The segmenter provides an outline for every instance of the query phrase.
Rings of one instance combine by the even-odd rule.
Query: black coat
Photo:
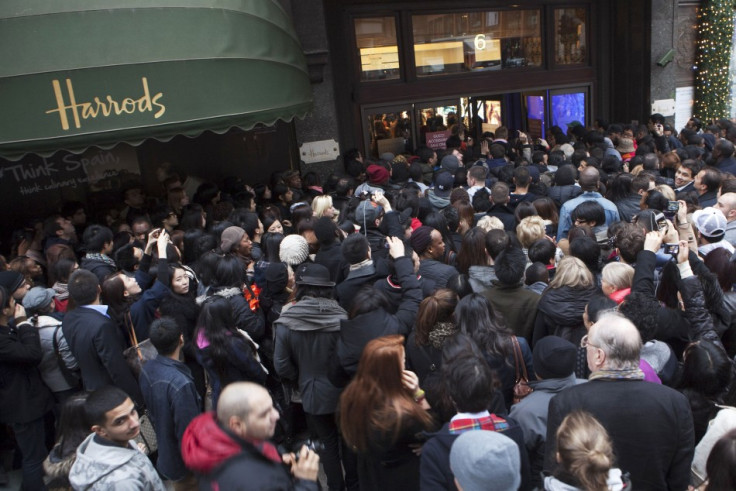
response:
[[[365,346],[368,342],[378,337],[395,334],[408,335],[414,324],[419,305],[422,299],[422,292],[418,281],[413,271],[413,264],[411,258],[403,257],[395,261],[396,271],[404,290],[401,302],[396,314],[392,314],[384,309],[380,309],[361,314],[352,319],[341,320],[341,332],[336,348],[336,355],[333,359],[330,374],[330,379],[334,385],[339,387],[344,386],[357,371],[358,362]]]
[[[99,281],[100,285],[102,285],[106,277],[111,274],[116,272],[116,268],[113,265],[98,259],[84,257],[80,263],[80,268],[87,270],[95,274]]]
[[[555,457],[556,432],[565,416],[575,410],[583,410],[592,414],[606,429],[612,441],[618,468],[630,473],[633,486],[638,490],[687,490],[690,477],[690,467],[694,452],[693,420],[687,399],[680,393],[668,387],[640,380],[623,380],[597,379],[564,390],[550,400],[547,429],[545,463],[544,470],[551,473],[557,465]]]
[[[542,338],[548,335],[553,335],[561,337],[577,345],[586,332],[582,317],[588,301],[598,292],[598,288],[573,288],[566,286],[556,288],[547,288],[541,296],[538,306],[538,310],[533,333],[533,345]]]
[[[433,259],[423,259],[420,261],[419,272],[420,276],[435,283],[435,288],[446,288],[453,278],[459,274],[456,268]]]
[[[62,331],[69,346],[80,367],[84,389],[88,391],[95,390],[106,385],[114,385],[125,391],[136,404],[143,404],[143,399],[137,382],[122,353],[126,344],[122,334],[117,325],[112,319],[91,308],[83,307],[78,307],[66,313],[62,323]]]
[[[263,314],[259,308],[255,313],[245,298],[242,291],[237,288],[214,288],[211,294],[221,296],[228,299],[232,308],[236,323],[236,327],[247,332],[256,343],[260,343],[264,339],[265,329],[265,319]]]
[[[487,213],[488,216],[496,217],[502,222],[506,231],[515,231],[516,227],[516,221],[515,216],[513,210],[506,205],[500,204],[494,204]]]
[[[316,415],[332,414],[336,412],[341,391],[328,380],[328,368],[335,351],[335,347],[340,335],[340,321],[347,318],[345,311],[333,300],[305,297],[282,312],[281,317],[274,323],[276,336],[275,340],[274,361],[275,370],[282,380],[297,384],[301,393],[303,408],[306,413]]]
[[[0,422],[8,424],[25,423],[38,419],[51,409],[53,402],[50,391],[42,381],[38,367],[43,355],[38,329],[28,324],[21,324],[18,328],[12,329],[7,326],[0,326],[0,402]]]
[[[331,244],[322,244],[315,256],[314,262],[324,266],[330,271],[330,280],[334,282],[338,281],[340,273],[346,264],[341,251],[341,243],[336,241]]]

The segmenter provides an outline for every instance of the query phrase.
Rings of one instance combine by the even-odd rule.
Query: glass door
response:
[[[363,107],[362,112],[364,127],[364,142],[366,150],[366,155],[370,158],[376,159],[385,153],[399,154],[413,151],[415,138],[412,122],[412,105],[400,105],[398,106],[387,106]]]
[[[522,99],[524,107],[524,124],[530,137],[535,139],[544,138],[546,127],[546,91],[541,91],[537,92],[524,92]]]

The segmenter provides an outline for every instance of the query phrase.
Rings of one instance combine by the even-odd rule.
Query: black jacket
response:
[[[434,282],[436,288],[446,288],[453,278],[459,274],[456,268],[433,259],[421,259],[419,269],[419,274],[424,278]]]
[[[349,313],[352,308],[352,300],[360,289],[367,285],[371,285],[383,275],[378,273],[375,263],[349,272],[346,278],[336,286],[336,295],[340,305],[344,309]]]
[[[99,281],[100,285],[102,285],[106,277],[111,274],[116,272],[116,268],[113,265],[98,259],[84,257],[80,263],[80,268],[87,270],[95,274]]]
[[[340,338],[337,343],[336,354],[332,361],[330,379],[334,385],[340,387],[344,386],[357,371],[358,362],[365,346],[368,342],[378,337],[395,334],[408,335],[414,324],[419,305],[422,299],[422,293],[417,279],[414,273],[412,260],[408,257],[402,257],[395,261],[396,271],[404,290],[401,303],[395,315],[383,309],[376,310],[361,314],[352,319],[345,319],[341,321],[341,327]]]
[[[38,419],[51,409],[53,403],[50,391],[42,381],[38,367],[43,355],[38,329],[29,324],[22,324],[17,328],[12,329],[7,326],[0,326],[0,402],[0,422],[8,424],[25,423]]]
[[[544,470],[551,473],[557,466],[555,457],[556,433],[565,416],[575,410],[583,410],[592,414],[606,429],[612,441],[618,467],[623,471],[630,472],[633,485],[638,490],[687,489],[690,477],[690,467],[694,452],[693,420],[687,399],[680,393],[668,387],[640,380],[627,380],[598,379],[566,389],[550,400],[549,407]]]
[[[136,404],[143,405],[143,399],[137,382],[122,354],[126,343],[116,323],[110,318],[91,308],[83,307],[78,307],[66,313],[62,323],[62,331],[67,342],[80,367],[84,389],[90,392],[106,385],[115,385],[127,393]]]
[[[437,432],[428,436],[432,437],[425,443],[422,449],[420,469],[420,490],[455,490],[454,475],[450,467],[450,453],[452,445],[461,433],[449,433],[449,422]],[[521,427],[513,421],[507,419],[510,428],[498,431],[513,440],[517,445],[519,449],[521,465],[521,481],[520,490],[526,490],[531,489],[530,474],[530,463],[524,441],[524,436]]]
[[[324,265],[330,272],[330,279],[334,282],[338,281],[339,274],[346,264],[341,251],[341,243],[336,241],[330,244],[322,244],[315,256],[314,263]]]
[[[346,312],[333,300],[305,297],[282,311],[280,318],[274,323],[276,336],[275,342],[274,361],[275,370],[282,380],[297,383],[301,394],[304,411],[309,414],[319,415],[336,413],[341,390],[328,381],[328,368],[335,351],[335,347],[340,335],[340,321],[347,318]]]
[[[615,201],[614,203],[618,209],[619,215],[622,221],[631,222],[634,215],[636,215],[641,212],[640,205],[641,196],[635,193],[633,193],[625,198]]]
[[[503,224],[506,231],[515,231],[516,227],[516,221],[515,216],[513,210],[506,205],[500,204],[494,204],[487,213],[487,215],[498,218]]]
[[[533,334],[533,345],[542,338],[548,335],[555,335],[566,339],[574,344],[578,345],[586,331],[582,318],[585,307],[590,299],[597,293],[598,289],[594,287],[585,289],[563,286],[558,288],[547,288],[540,298]]]
[[[241,329],[247,332],[256,343],[260,343],[263,340],[265,332],[265,318],[259,308],[256,312],[252,310],[242,291],[237,288],[214,288],[211,294],[221,296],[228,299],[232,308],[236,323],[237,328]]]

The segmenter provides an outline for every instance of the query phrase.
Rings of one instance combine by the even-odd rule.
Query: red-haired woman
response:
[[[417,436],[424,430],[430,429],[433,423],[415,373],[405,370],[404,361],[405,357],[403,336],[393,335],[374,339],[366,345],[359,363],[357,374],[342,394],[340,401],[340,426],[345,440],[358,454],[358,472],[361,490],[382,490],[393,489],[410,490],[419,488],[419,456],[413,452],[421,443]]]

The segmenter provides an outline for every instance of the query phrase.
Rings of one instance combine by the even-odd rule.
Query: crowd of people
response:
[[[474,141],[457,121],[443,151],[420,146],[413,154],[384,154],[371,161],[355,149],[343,155],[344,170],[324,180],[316,173],[276,172],[268,184],[227,177],[216,184],[169,171],[160,175],[160,196],[147,196],[140,182],[124,187],[118,208],[93,211],[77,201],[17,232],[0,272],[0,417],[4,450],[15,447],[25,489],[144,489],[157,490],[318,489],[320,469],[328,489],[517,490],[736,489],[736,291],[736,126],[725,120],[705,124],[693,117],[678,134],[656,113],[645,126],[596,123],[550,129],[544,140],[502,127]]]

